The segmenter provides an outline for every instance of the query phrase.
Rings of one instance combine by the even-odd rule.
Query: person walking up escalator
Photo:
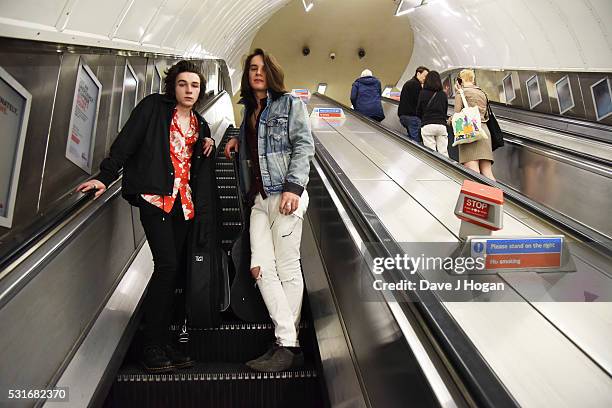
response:
[[[447,157],[448,135],[446,126],[447,120],[448,101],[446,93],[444,93],[440,76],[437,71],[431,71],[427,76],[422,90],[419,95],[417,106],[417,115],[421,121],[421,135],[425,146]]]
[[[360,78],[354,81],[351,91],[351,102],[355,110],[379,122],[385,119],[381,101],[382,92],[380,80],[373,76],[372,72],[368,69],[362,71]]]
[[[416,70],[414,76],[403,85],[400,96],[400,101],[397,112],[401,123],[406,129],[408,133],[408,137],[415,142],[422,142],[421,135],[420,136],[421,122],[416,113],[416,109],[419,95],[428,73],[429,69],[423,66],[419,66]]]

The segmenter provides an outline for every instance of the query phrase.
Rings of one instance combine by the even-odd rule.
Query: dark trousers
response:
[[[171,342],[169,329],[174,309],[175,297],[175,289],[180,271],[184,274],[187,238],[191,221],[185,221],[179,194],[176,199],[172,211],[168,214],[139,197],[140,217],[153,257],[154,269],[143,304],[143,318],[145,325],[143,336],[143,344],[148,345],[162,345]]]
[[[409,116],[403,115],[399,117],[401,123],[406,129],[408,133],[408,137],[412,140],[416,142],[422,143],[422,140],[420,132],[421,126],[421,119],[416,116]]]

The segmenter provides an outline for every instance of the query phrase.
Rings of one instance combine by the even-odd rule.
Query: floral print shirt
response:
[[[175,108],[170,127],[170,154],[174,170],[175,179],[171,196],[165,196],[149,194],[142,194],[143,199],[170,214],[178,193],[180,194],[182,209],[186,221],[194,218],[195,212],[191,194],[191,189],[189,184],[190,176],[191,158],[194,144],[197,140],[199,132],[199,125],[195,114],[191,112],[189,129],[184,133],[180,127],[178,120],[178,112]]]

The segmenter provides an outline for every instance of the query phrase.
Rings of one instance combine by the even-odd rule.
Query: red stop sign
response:
[[[481,201],[467,197],[464,199],[463,212],[464,214],[468,214],[483,219],[488,219],[489,213],[489,204]]]

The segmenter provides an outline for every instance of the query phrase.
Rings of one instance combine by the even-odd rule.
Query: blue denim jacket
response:
[[[258,154],[261,174],[264,190],[267,195],[276,193],[289,192],[301,195],[309,180],[310,162],[315,150],[307,109],[302,100],[289,94],[285,94],[274,100],[268,92],[267,105],[261,113],[258,128]],[[244,195],[250,187],[249,152],[247,148],[245,128],[247,117],[244,113],[239,135],[240,179],[240,186]]]

